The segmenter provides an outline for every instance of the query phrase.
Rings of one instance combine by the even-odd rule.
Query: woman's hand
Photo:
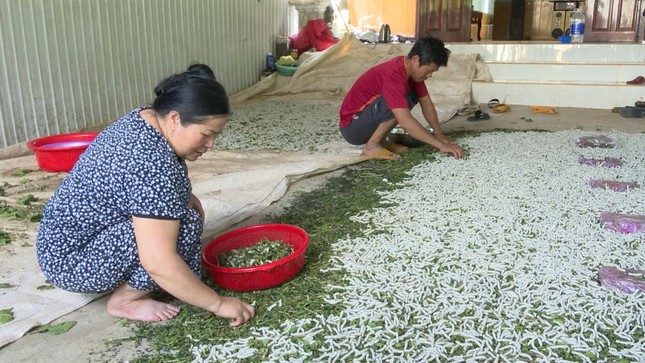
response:
[[[254,309],[251,305],[233,297],[225,297],[218,294],[200,279],[177,252],[177,242],[180,225],[179,220],[173,220],[132,217],[139,258],[142,266],[159,287],[175,297],[187,303],[207,310],[220,317],[233,320],[229,326],[237,326],[254,317],[255,313]],[[199,244],[199,239],[195,242]]]
[[[201,218],[202,222],[205,220],[205,214],[202,205],[200,201],[195,195],[191,193],[191,198],[188,204],[188,207],[197,211]]]
[[[230,297],[220,296],[217,303],[211,308],[208,309],[218,316],[226,319],[230,319],[233,321],[229,324],[232,328],[238,326],[246,322],[255,316],[255,310],[253,306],[235,297]]]

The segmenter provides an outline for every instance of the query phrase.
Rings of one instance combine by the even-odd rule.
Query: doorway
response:
[[[338,13],[333,35],[340,36],[348,31],[355,33],[368,32],[376,33],[383,23],[389,24],[393,35],[398,35],[403,40],[410,39],[430,33],[450,42],[528,41],[543,42],[557,42],[560,35],[564,35],[568,32],[570,15],[575,8],[582,10],[586,16],[587,26],[585,37],[585,42],[637,42],[645,39],[645,16],[642,7],[645,1],[633,0],[580,0],[576,1],[560,0],[471,0],[463,1],[439,0],[404,0],[395,2],[382,0],[329,0]]]

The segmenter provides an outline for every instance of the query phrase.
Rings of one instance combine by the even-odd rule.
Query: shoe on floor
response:
[[[488,104],[487,103],[489,109],[493,109],[494,107],[500,103],[500,101],[498,99],[494,98],[489,101]]]
[[[496,105],[492,108],[492,112],[495,113],[502,113],[506,112],[510,110],[510,108],[508,105],[501,103]]]
[[[637,76],[637,77],[630,81],[627,81],[626,84],[634,85],[645,84],[645,77],[641,76]]]
[[[473,122],[478,121],[488,120],[490,119],[490,115],[481,111],[477,110],[479,111],[476,111],[474,116],[470,117],[467,118],[467,121],[469,121]]]
[[[527,106],[532,109],[534,113],[541,113],[552,114],[556,114],[557,112],[553,107],[543,106]]]
[[[626,106],[619,111],[620,115],[625,118],[645,118],[645,107],[638,107]]]

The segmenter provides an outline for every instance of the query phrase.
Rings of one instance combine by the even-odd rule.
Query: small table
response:
[[[482,12],[472,10],[471,13],[471,24],[477,24],[477,41],[481,41],[481,35],[482,19]]]

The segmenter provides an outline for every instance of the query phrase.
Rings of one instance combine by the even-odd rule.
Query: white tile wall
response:
[[[556,43],[538,44],[522,43],[500,44],[455,44],[447,44],[453,53],[479,53],[489,67],[493,82],[474,81],[473,86],[473,98],[478,102],[485,103],[494,98],[500,99],[509,104],[524,105],[539,105],[557,107],[574,107],[607,109],[629,105],[645,99],[645,85],[635,86],[625,84],[639,75],[645,76],[645,44],[564,44]]]

